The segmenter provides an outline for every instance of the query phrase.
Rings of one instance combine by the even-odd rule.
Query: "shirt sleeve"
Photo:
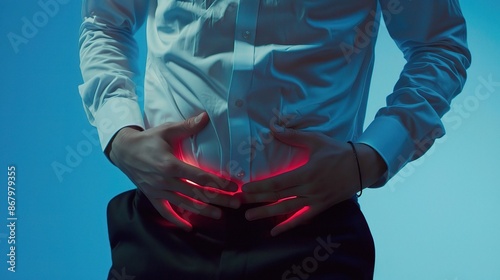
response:
[[[462,91],[466,78],[466,70],[469,66],[471,59],[466,40],[466,25],[457,0],[379,0],[386,25],[390,34],[403,54],[407,62],[393,91],[386,99],[387,105],[378,111],[375,118],[359,138],[358,142],[367,144],[376,150],[386,162],[388,170],[384,177],[371,187],[381,187],[407,163],[418,158],[428,150],[437,138],[442,137],[445,132],[441,117],[449,110],[452,99]]]
[[[133,35],[144,21],[147,11],[148,1],[120,0],[84,0],[82,8],[82,20],[79,43],[80,49],[80,66],[84,83],[78,87],[86,114],[91,124],[97,128],[102,149],[106,148],[108,143],[119,129],[126,126],[138,126],[144,128],[144,123],[141,111],[138,104],[136,92],[135,80],[138,74],[137,60],[138,54],[138,48]]]

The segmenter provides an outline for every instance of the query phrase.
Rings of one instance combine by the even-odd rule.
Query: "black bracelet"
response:
[[[353,142],[352,141],[348,141],[352,149],[356,160],[359,177],[360,189],[359,195],[358,193],[357,196],[358,198],[362,195],[363,189],[362,179],[361,170],[357,153]]]

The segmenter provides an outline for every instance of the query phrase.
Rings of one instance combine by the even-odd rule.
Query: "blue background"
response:
[[[93,128],[88,124],[77,89],[81,81],[78,56],[78,31],[80,23],[80,1],[70,0],[60,1],[58,12],[44,19],[37,1],[3,0],[0,4],[0,44],[1,86],[0,119],[1,123],[0,166],[0,279],[104,279],[110,265],[110,259],[105,216],[106,203],[115,195],[134,186],[102,154]],[[500,84],[486,88],[481,81],[490,79],[499,82],[500,43],[498,11],[500,5],[497,0],[462,0],[462,8],[468,22],[470,47],[473,54],[473,62],[466,87],[444,119],[447,133],[424,157],[408,166],[383,188],[365,191],[360,201],[373,233],[377,249],[375,279],[438,279],[443,280],[500,279],[500,208],[499,157]],[[390,93],[404,62],[401,54],[382,27],[377,46],[377,57],[367,117],[367,124],[372,120],[377,108],[383,106],[385,96]],[[18,218],[16,230],[16,273],[7,272],[7,166],[14,164],[17,170],[16,214]],[[36,17],[40,26],[27,41],[16,48],[9,42],[8,33],[22,34],[23,17],[31,21]],[[58,164],[67,166],[66,172],[58,176],[53,168]],[[143,29],[136,37],[144,41]],[[146,50],[142,44],[142,60]]]

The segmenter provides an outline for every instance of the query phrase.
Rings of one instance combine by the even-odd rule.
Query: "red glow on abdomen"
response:
[[[304,165],[308,162],[309,158],[309,153],[304,150],[298,150],[295,154],[294,158],[291,161],[291,162],[279,168],[275,171],[265,174],[257,174],[254,179],[253,181],[256,181],[261,180],[282,174],[288,172],[292,171]],[[276,163],[271,164],[274,165],[272,166],[279,164],[279,160],[277,160]]]
[[[280,159],[276,159],[276,162],[269,164],[275,168],[273,172],[265,173],[265,171],[259,174],[255,174],[251,180],[252,181],[256,181],[261,180],[282,174],[287,172],[292,171],[304,165],[308,162],[309,158],[309,151],[302,149],[295,149],[293,158],[287,164],[287,160]],[[244,182],[239,180],[235,178],[231,178],[229,174],[222,174],[219,170],[215,171],[210,168],[204,166],[200,166],[198,162],[194,158],[185,155],[182,151],[181,147],[179,146],[175,154],[177,158],[187,164],[191,165],[200,169],[204,171],[233,182],[237,184],[238,190],[232,193],[238,193],[242,192],[241,188],[243,184],[249,182]],[[184,181],[197,186],[204,187],[189,180],[184,179]],[[276,167],[275,166],[279,166],[281,161],[282,166]],[[225,190],[220,192],[227,193]]]
[[[175,155],[180,161],[200,169],[201,170],[219,177],[229,181],[232,181],[238,184],[238,189],[237,193],[241,191],[241,185],[243,184],[236,182],[237,181],[231,179],[230,177],[210,169],[206,167],[200,166],[194,158],[188,157],[183,153],[180,147],[179,148]],[[182,180],[186,182],[195,186],[207,188],[207,186],[202,186],[190,180],[183,178],[179,178]],[[217,192],[217,191],[223,193],[235,193],[233,192],[228,192],[223,190],[212,188],[211,189],[213,190]]]

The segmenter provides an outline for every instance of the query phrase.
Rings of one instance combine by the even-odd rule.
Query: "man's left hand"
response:
[[[271,127],[274,136],[279,140],[287,144],[307,149],[309,156],[307,163],[291,171],[258,181],[254,181],[243,185],[240,200],[244,203],[262,203],[269,202],[269,204],[247,210],[246,215],[247,220],[254,220],[282,215],[292,215],[272,229],[271,235],[275,236],[306,222],[322,212],[336,204],[352,197],[360,190],[358,169],[355,155],[349,143],[336,140],[321,133],[313,132],[304,132],[292,129]],[[367,159],[376,159],[379,165],[378,176],[383,175],[382,171],[385,166],[379,155],[367,145],[357,144],[358,156],[363,156],[367,153],[371,153]],[[372,184],[375,180],[370,180]]]

